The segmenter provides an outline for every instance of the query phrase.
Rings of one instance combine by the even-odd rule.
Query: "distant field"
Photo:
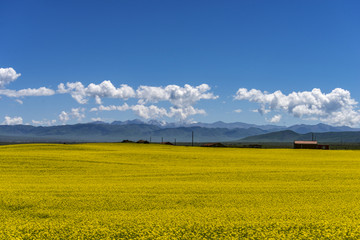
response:
[[[320,239],[360,239],[360,151],[325,151],[319,150],[210,148],[131,144],[96,144],[58,145],[35,144],[0,146],[0,239],[91,239],[152,238],[171,239],[227,238]]]

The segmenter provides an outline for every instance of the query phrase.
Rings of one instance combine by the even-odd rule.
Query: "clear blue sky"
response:
[[[140,105],[148,109],[151,104],[168,112],[147,117],[175,121],[180,119],[171,113],[171,107],[186,112],[185,108],[197,109],[199,114],[188,114],[180,120],[210,122],[221,120],[227,122],[239,121],[248,123],[289,125],[297,123],[311,124],[321,122],[337,125],[357,125],[354,120],[360,119],[358,104],[350,101],[360,102],[359,82],[360,78],[360,1],[354,1],[201,1],[6,1],[1,1],[0,14],[1,37],[0,68],[6,69],[11,68],[22,75],[3,85],[2,90],[36,89],[43,87],[56,91],[50,96],[12,96],[2,94],[0,101],[0,123],[14,123],[21,117],[23,124],[39,124],[54,120],[52,124],[88,122],[98,118],[105,121],[133,119],[147,116],[135,107]],[[205,93],[213,93],[212,97],[198,99],[184,105],[163,98],[157,101],[152,98],[133,96],[127,99],[105,95],[101,95],[102,104],[96,104],[94,93],[85,93],[88,103],[82,104],[72,97],[70,92],[62,93],[58,91],[58,84],[80,82],[85,88],[92,83],[97,85],[108,79],[117,88],[125,83],[135,91],[141,86],[156,87],[159,91],[169,85],[177,85],[182,88],[187,84],[195,88],[201,84],[206,84],[211,88]],[[99,106],[123,106],[124,102],[130,107],[122,111],[99,111]],[[247,92],[237,96],[238,88],[257,89],[262,93],[249,96]],[[279,101],[263,100],[273,97],[273,93],[279,90],[283,94]],[[294,101],[289,95],[295,91],[301,100]],[[317,95],[311,91],[315,88],[320,88],[323,95]],[[346,91],[329,95],[336,87]],[[268,109],[262,114],[252,111],[261,108]],[[315,100],[310,101],[304,92],[308,92]],[[62,121],[58,116],[64,111]]]

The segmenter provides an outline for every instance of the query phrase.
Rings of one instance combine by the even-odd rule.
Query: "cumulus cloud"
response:
[[[95,118],[91,118],[91,121],[95,122],[99,121],[103,121],[103,119],[99,117]]]
[[[78,103],[83,104],[87,103],[89,97],[95,98],[97,104],[101,104],[101,98],[111,98],[126,99],[130,98],[135,97],[135,91],[128,85],[124,84],[117,88],[109,81],[104,81],[98,85],[91,83],[86,87],[80,82],[71,83],[67,83],[66,86],[62,83],[58,86],[58,93],[69,93]]]
[[[282,116],[278,114],[278,115],[273,116],[273,117],[268,121],[272,123],[277,123],[281,120]]]
[[[178,120],[184,121],[188,119],[189,116],[201,114],[201,115],[205,115],[206,114],[205,110],[201,109],[194,108],[193,106],[186,106],[188,107],[178,108],[172,107],[170,108],[169,117],[173,117]]]
[[[0,95],[4,95],[4,96],[17,98],[21,97],[34,96],[50,96],[55,94],[55,91],[46,87],[34,88],[23,89],[19,90],[3,89],[6,85],[16,80],[22,74],[16,72],[13,68],[0,68]],[[16,100],[20,103],[21,100]]]
[[[59,114],[59,120],[64,124],[68,121],[70,120],[69,114],[67,112],[63,111]]]
[[[198,101],[202,99],[215,99],[219,98],[212,93],[208,92],[211,88],[206,84],[202,84],[198,86],[194,87],[186,84],[182,87],[175,85],[169,85],[165,87],[140,86],[136,92],[139,99],[139,104],[150,102],[155,103],[161,101],[168,101],[178,108],[190,106],[194,105]]]
[[[311,91],[297,92],[293,92],[288,95],[283,94],[281,91],[276,91],[272,93],[263,92],[256,89],[249,90],[245,88],[240,88],[235,95],[235,100],[246,100],[260,104],[258,111],[259,113],[264,114],[274,110],[281,110],[299,118],[307,117],[314,118],[335,125],[340,125],[355,126],[359,124],[360,118],[360,113],[357,109],[357,102],[353,99],[352,99],[349,91],[339,88],[334,89],[329,93],[322,93],[320,89],[315,88]]]
[[[14,118],[7,116],[5,116],[4,121],[2,124],[5,125],[18,125],[23,124],[23,120],[22,117],[12,117]]]
[[[166,109],[165,108],[161,108],[154,105],[147,106],[139,104],[137,105],[131,106],[131,111],[132,109],[135,113],[137,115],[143,118],[148,119],[152,119],[161,118],[169,115]]]
[[[55,94],[55,91],[51,89],[45,87],[41,87],[41,88],[34,89],[32,88],[17,90],[4,89],[0,89],[0,95],[3,95],[9,97],[14,97],[18,98],[18,97],[37,96],[50,96]]]
[[[135,90],[131,87],[125,84],[116,87],[109,81],[104,81],[99,84],[92,83],[86,86],[79,82],[74,82],[62,83],[58,85],[57,91],[45,87],[14,90],[2,88],[7,84],[17,79],[20,75],[11,68],[1,68],[0,75],[0,95],[13,98],[19,98],[15,100],[22,105],[20,98],[31,96],[50,96],[57,93],[62,94],[68,94],[80,104],[86,104],[92,97],[99,106],[91,109],[90,111],[123,111],[130,110],[139,116],[147,119],[152,118],[173,117],[180,120],[184,120],[193,115],[198,114],[205,114],[205,110],[193,107],[200,100],[216,99],[219,97],[210,92],[211,88],[207,84],[203,84],[196,86],[192,86],[186,83],[183,87],[176,85],[168,85],[163,87],[149,86],[140,86]],[[62,111],[59,115],[59,119],[63,124],[72,119],[82,120],[85,117],[84,110],[79,109],[72,109],[71,112]],[[134,105],[130,106],[126,103],[119,106],[114,105],[106,106],[102,105],[104,98],[109,98],[125,100],[132,98],[136,99],[138,103]],[[155,105],[154,104],[160,102],[167,102],[171,104],[170,108],[166,109]],[[33,124],[42,125],[50,122],[42,121],[33,120]]]
[[[70,115],[74,118],[75,118],[80,121],[84,118],[85,118],[85,114],[84,113],[85,109],[83,108],[72,108],[71,113]]]
[[[84,117],[85,119],[85,113],[84,115],[85,109],[83,108],[72,108],[70,112],[68,112],[62,111],[59,115],[59,120],[64,124],[71,119],[78,119],[76,120],[81,121]]]
[[[132,110],[134,113],[143,118],[148,119],[154,118],[159,119],[164,117],[175,118],[182,121],[195,114],[206,114],[205,110],[194,108],[194,105],[199,101],[203,99],[216,99],[219,97],[208,91],[211,89],[207,84],[202,84],[198,86],[191,86],[187,84],[182,87],[175,85],[169,85],[164,87],[144,86],[139,86],[135,93],[130,86],[125,85],[121,85],[121,88],[117,89],[109,86],[113,86],[110,81],[105,81],[99,85],[91,84],[87,87],[85,87],[80,83],[67,83],[67,85],[61,84],[58,87],[58,92],[63,93],[70,93],[74,99],[83,104],[87,102],[89,97],[94,97],[97,104],[102,104],[102,97],[119,98],[123,99],[134,98],[138,98],[138,104],[130,106],[125,103],[122,105],[111,105],[107,106],[101,105],[90,110],[91,112],[98,111],[123,111]],[[155,103],[165,101],[170,103],[173,105],[168,109],[154,105],[145,105],[149,103]],[[115,90],[122,93],[114,94]],[[104,94],[104,89],[113,89],[111,90],[107,90]],[[109,87],[99,87],[105,85]]]
[[[21,74],[16,72],[13,68],[9,67],[11,68],[0,68],[0,88],[2,88],[6,85],[16,80],[17,78],[21,76]]]
[[[43,120],[38,121],[36,120],[32,120],[33,125],[44,126],[51,126],[55,124],[56,124],[56,120],[49,120],[45,119]]]
[[[182,87],[175,85],[169,85],[164,87],[144,86],[140,86],[136,91],[131,87],[125,84],[124,84],[117,88],[109,81],[104,81],[98,85],[91,82],[86,88],[81,82],[68,83],[64,84],[63,83],[59,84],[57,92],[62,94],[69,93],[78,103],[83,104],[87,103],[90,97],[94,98],[97,104],[102,104],[102,98],[114,98],[126,100],[130,98],[137,98],[140,105],[144,105],[146,103],[156,103],[162,101],[167,101],[174,105],[176,108],[191,106],[202,99],[215,99],[219,97],[208,91],[211,89],[208,84],[202,84],[196,87],[186,84]]]
[[[236,113],[241,113],[242,111],[242,109],[237,109],[233,111]]]
[[[113,105],[107,106],[100,105],[99,107],[90,109],[92,112],[97,111],[122,111],[131,110],[137,115],[145,119],[160,119],[164,117],[174,118],[178,120],[184,121],[190,116],[198,114],[207,114],[203,109],[197,109],[191,106],[180,108],[172,107],[168,110],[164,108],[153,105],[147,106],[142,104],[138,104],[130,106],[125,103],[125,104],[118,106]]]

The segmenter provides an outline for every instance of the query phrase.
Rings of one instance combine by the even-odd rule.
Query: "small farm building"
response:
[[[138,141],[137,142],[137,143],[148,144],[149,144],[149,141],[144,140],[140,140]]]
[[[251,144],[247,146],[250,148],[262,148],[262,145],[258,144]]]
[[[328,150],[330,149],[329,145],[321,145],[316,141],[294,141],[294,149],[319,149]]]
[[[294,141],[294,149],[317,149],[318,144],[317,141]]]
[[[224,147],[226,146],[221,143],[209,143],[201,145],[203,147]]]

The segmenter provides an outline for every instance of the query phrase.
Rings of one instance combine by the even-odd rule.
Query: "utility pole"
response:
[[[176,137],[174,140],[174,145],[176,145]]]
[[[150,141],[149,141],[151,144],[151,135],[150,137]]]
[[[192,131],[192,146],[194,146],[194,131]]]
[[[161,143],[163,143],[163,136],[161,139]]]

